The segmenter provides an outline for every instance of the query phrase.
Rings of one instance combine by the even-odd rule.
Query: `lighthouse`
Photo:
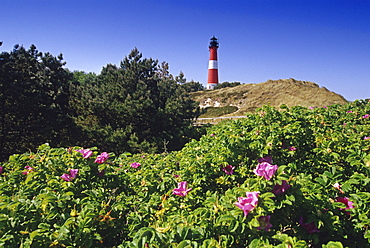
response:
[[[214,37],[214,35],[211,39],[209,47],[210,55],[208,67],[208,79],[207,86],[206,88],[210,90],[214,89],[214,87],[218,85],[218,65],[217,54],[217,50],[219,46],[217,38]]]

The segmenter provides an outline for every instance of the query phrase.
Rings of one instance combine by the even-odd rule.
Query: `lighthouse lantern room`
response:
[[[210,55],[208,69],[208,76],[207,89],[214,89],[214,87],[218,85],[218,68],[217,51],[219,44],[217,38],[213,36],[211,39],[209,47]]]

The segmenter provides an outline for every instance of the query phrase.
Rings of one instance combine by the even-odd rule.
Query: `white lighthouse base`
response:
[[[207,84],[206,89],[208,90],[212,90],[218,85],[216,84]]]

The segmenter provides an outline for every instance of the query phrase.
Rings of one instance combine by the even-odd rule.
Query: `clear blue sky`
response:
[[[209,54],[208,47],[210,38],[214,35],[219,39],[219,77],[221,82],[261,83],[270,80],[290,78],[314,82],[351,100],[370,98],[370,0],[310,0],[188,0],[92,0],[88,1],[72,0],[0,0],[0,41],[4,41],[0,51],[11,51],[16,43],[28,47],[34,43],[40,52],[51,52],[55,56],[62,53],[68,69],[99,73],[102,67],[109,63],[118,64],[136,46],[144,57],[168,62],[171,74],[178,75],[181,70],[188,81],[193,80],[206,84]]]

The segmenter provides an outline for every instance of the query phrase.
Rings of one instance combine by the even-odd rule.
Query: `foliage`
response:
[[[370,102],[363,100],[347,104],[311,109],[281,106],[281,110],[266,106],[242,120],[226,121],[212,127],[199,141],[193,140],[180,151],[160,154],[128,154],[98,153],[96,148],[52,148],[47,144],[40,146],[36,153],[28,153],[11,156],[8,162],[1,164],[0,187],[0,245],[6,247],[228,247],[370,247],[370,234],[368,228],[370,221],[369,205],[370,159],[369,148]]]
[[[72,75],[63,69],[62,55],[55,57],[48,53],[44,54],[38,51],[33,44],[28,51],[22,46],[15,45],[13,52],[2,52],[0,56],[0,147],[1,155],[23,152],[36,147],[45,142],[49,142],[54,146],[68,143],[67,138],[72,136],[69,131],[73,128],[72,120],[68,115],[68,83]]]
[[[95,146],[118,153],[125,151],[138,152],[147,152],[177,150],[192,138],[199,137],[205,129],[192,126],[193,119],[199,116],[200,111],[197,103],[191,99],[184,84],[186,80],[183,73],[175,77],[169,74],[169,66],[164,61],[160,66],[156,60],[143,58],[140,52],[136,49],[122,61],[120,67],[110,64],[104,67],[100,75],[78,71],[71,72],[63,68],[65,64],[61,55],[55,57],[48,53],[42,54],[33,44],[29,50],[17,45],[11,53],[6,52],[0,53],[0,162],[11,154],[37,150],[38,145],[48,142],[54,147],[75,145],[86,146]]]
[[[196,103],[192,100],[183,87],[179,83],[186,81],[182,74],[174,78],[168,71],[169,67],[167,63],[158,64],[156,60],[143,58],[141,53],[135,48],[121,63],[119,67],[109,64],[103,68],[101,74],[95,77],[84,77],[82,83],[72,86],[71,95],[71,105],[75,111],[75,120],[78,125],[89,138],[80,145],[89,146],[96,145],[105,150],[109,150],[119,153],[126,151],[137,152],[149,152],[173,150],[179,149],[192,137],[196,137],[197,130],[192,125],[193,119],[199,116],[199,109]],[[80,76],[75,73],[76,78]]]
[[[226,81],[222,83],[217,85],[214,89],[219,89],[229,87],[234,87],[242,84],[239,82],[228,82]]]
[[[78,85],[79,84],[83,85],[87,85],[91,83],[95,80],[96,80],[97,75],[95,73],[89,72],[89,73],[82,71],[74,71],[72,72],[73,76],[73,83]]]
[[[205,108],[205,112],[201,115],[200,116],[201,118],[210,117],[217,117],[222,116],[233,113],[234,112],[238,110],[238,107],[234,106],[225,106],[223,107],[209,107]]]
[[[193,81],[187,82],[181,85],[185,88],[185,90],[188,92],[194,92],[201,91],[205,89],[203,85],[201,83],[197,82],[196,82],[192,80]]]

